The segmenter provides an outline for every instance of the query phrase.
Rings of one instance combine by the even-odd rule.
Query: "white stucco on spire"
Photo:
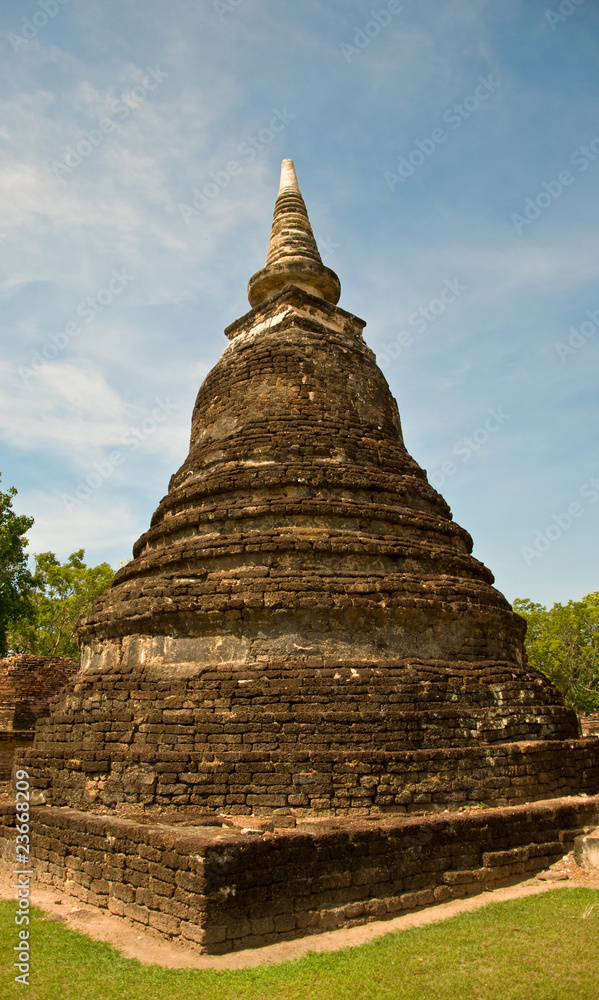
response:
[[[283,159],[281,167],[281,175],[279,192],[284,189],[293,189],[299,193],[299,187],[297,179],[293,160],[289,159]]]

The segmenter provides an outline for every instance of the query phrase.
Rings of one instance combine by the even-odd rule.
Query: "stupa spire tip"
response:
[[[275,205],[271,235],[265,267],[251,277],[248,286],[248,296],[251,306],[255,307],[275,295],[287,285],[295,285],[333,304],[337,303],[340,293],[339,279],[333,271],[323,265],[313,233],[304,201],[299,188],[293,160],[282,159],[280,185]]]
[[[279,193],[285,189],[293,189],[299,193],[299,188],[294,163],[292,159],[282,159]]]

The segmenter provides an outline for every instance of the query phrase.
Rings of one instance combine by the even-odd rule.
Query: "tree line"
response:
[[[79,656],[74,631],[77,620],[87,614],[95,600],[112,582],[114,571],[106,561],[94,567],[85,565],[83,548],[73,553],[64,564],[50,551],[34,556],[34,568],[30,569],[25,535],[33,525],[33,517],[15,514],[11,503],[17,491],[11,488],[4,492],[0,491],[0,656],[16,652],[50,656]],[[599,712],[599,592],[592,592],[580,600],[547,608],[528,599],[515,599],[512,608],[528,622],[525,646],[530,665],[549,678],[561,693],[567,705],[584,715]]]
[[[77,620],[88,612],[97,597],[109,587],[114,576],[114,570],[106,561],[92,567],[85,564],[83,548],[73,553],[62,564],[52,551],[34,555],[34,567],[30,569],[25,536],[34,523],[34,519],[26,515],[16,515],[11,503],[17,491],[13,486],[5,492],[0,489],[0,657],[12,653],[26,653],[44,656],[78,657],[79,653],[74,631]]]
[[[525,645],[530,665],[548,677],[563,696],[566,704],[581,714],[593,714],[599,712],[599,592],[592,592],[578,601],[570,601],[566,604],[555,603],[551,609],[527,599],[516,599],[513,603],[513,609],[527,621]]]

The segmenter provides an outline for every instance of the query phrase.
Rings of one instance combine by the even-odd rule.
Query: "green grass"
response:
[[[232,971],[176,970],[144,965],[123,957],[112,948],[73,931],[33,910],[31,929],[32,971],[29,988],[14,983],[12,966],[16,934],[13,902],[0,902],[0,943],[1,968],[0,997],[4,1000],[174,1000],[382,1000],[582,1000],[596,1000],[599,995],[599,891],[576,888],[495,904],[427,926],[391,933],[361,947],[311,955],[282,965]]]

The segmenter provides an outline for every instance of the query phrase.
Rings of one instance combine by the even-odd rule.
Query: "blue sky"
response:
[[[1,486],[17,486],[16,510],[34,515],[30,551],[52,550],[62,559],[83,546],[91,563],[125,561],[187,452],[191,411],[198,387],[227,344],[222,329],[247,310],[246,281],[264,262],[282,157],[292,157],[325,262],[340,275],[343,307],[368,321],[365,333],[398,401],[407,447],[439,488],[508,599],[526,596],[545,604],[579,598],[599,587],[599,450],[596,431],[599,346],[598,222],[599,142],[599,9],[594,1],[393,0],[389,3],[258,0],[28,0],[2,7],[0,225],[2,352],[0,363]]]

